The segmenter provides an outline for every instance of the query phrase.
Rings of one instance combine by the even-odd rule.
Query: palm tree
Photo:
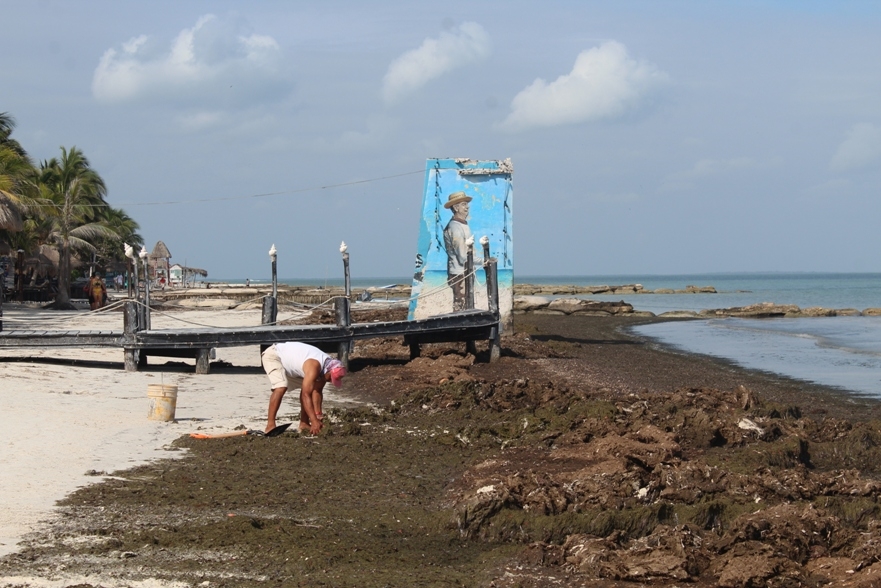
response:
[[[28,181],[33,176],[34,168],[27,154],[18,142],[10,137],[15,125],[14,119],[5,112],[0,114],[0,230],[9,231],[18,231],[22,229],[22,221],[21,210],[29,200],[27,194],[28,190],[33,184]]]
[[[69,151],[62,147],[61,160],[53,158],[41,164],[39,183],[42,196],[41,208],[51,227],[49,241],[55,245],[59,253],[58,292],[55,302],[49,308],[62,309],[75,309],[70,302],[71,252],[73,248],[95,251],[94,247],[90,241],[102,237],[117,237],[114,232],[98,220],[101,210],[107,206],[105,201],[106,187],[100,175],[92,169],[87,159],[79,149],[72,147]]]
[[[110,206],[99,209],[98,221],[115,233],[113,237],[102,237],[92,243],[96,249],[98,264],[104,265],[114,262],[127,262],[123,250],[123,242],[128,243],[139,249],[144,243],[143,238],[138,232],[140,227],[137,222],[128,215],[124,210]]]

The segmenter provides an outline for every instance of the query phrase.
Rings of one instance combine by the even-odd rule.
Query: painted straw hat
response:
[[[471,197],[466,195],[464,191],[460,191],[452,193],[448,196],[448,200],[443,206],[448,209],[457,204],[463,202],[469,202],[473,199]]]

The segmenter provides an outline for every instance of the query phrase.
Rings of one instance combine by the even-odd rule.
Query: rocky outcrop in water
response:
[[[640,284],[618,285],[614,286],[604,285],[592,286],[514,284],[514,294],[527,296],[534,295],[550,295],[557,296],[587,294],[595,295],[600,294],[612,295],[629,294],[683,294],[702,293],[713,294],[718,293],[713,286],[699,286],[689,285],[682,289],[646,289]]]
[[[645,313],[638,313],[634,311],[633,306],[623,301],[613,302],[601,301],[594,301],[576,298],[565,298],[553,299],[537,296],[516,296],[514,300],[514,314],[520,314],[530,312],[538,314],[546,314],[592,316],[633,315],[645,315]]]
[[[820,307],[801,308],[796,305],[765,302],[746,306],[717,309],[707,309],[699,311],[679,310],[666,312],[659,315],[668,318],[723,318],[728,317],[751,318],[793,318],[859,316],[881,316],[881,308],[869,308],[862,311],[850,308],[840,309],[832,309]],[[577,298],[560,298],[554,299],[543,296],[528,295],[514,297],[514,314],[530,313],[543,314],[601,316],[656,316],[652,312],[635,310],[632,305],[623,301],[614,302],[589,300]]]

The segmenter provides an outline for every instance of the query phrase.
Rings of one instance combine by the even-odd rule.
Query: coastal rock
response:
[[[868,308],[864,310],[861,312],[862,316],[881,316],[881,308]]]
[[[634,294],[643,292],[643,286],[640,284],[634,284],[632,285],[626,285],[618,286],[614,287],[610,293],[618,295],[619,294]]]
[[[779,305],[774,303],[766,302],[740,307],[735,307],[723,309],[708,309],[700,311],[700,316],[731,317],[754,318],[768,318],[790,316],[796,316],[800,314],[800,308],[795,305]]]
[[[573,298],[559,298],[561,299],[556,299],[550,302],[548,306],[549,309],[562,311],[567,314],[571,314],[576,311],[581,310],[583,306],[585,306],[586,301],[581,299]]]
[[[594,316],[611,315],[628,314],[633,312],[633,306],[623,301],[615,302],[603,302],[572,298],[563,298],[554,300],[548,305],[548,310],[553,311],[560,311],[566,314],[573,315],[585,315]]]
[[[621,315],[625,314],[630,315],[634,313],[633,306],[623,301],[614,302],[596,301],[573,298],[561,298],[553,300],[544,297],[534,296],[515,296],[514,301],[514,312],[519,314],[530,312],[538,314],[562,315],[599,316]],[[655,316],[651,313],[640,313],[640,316]]]
[[[522,311],[527,312],[546,307],[550,304],[550,299],[545,297],[529,295],[527,296],[515,296],[513,303],[513,311]]]
[[[821,307],[810,307],[801,310],[800,315],[808,317],[825,317],[836,316],[836,311],[834,310]]]
[[[670,318],[700,318],[701,316],[698,312],[692,311],[677,310],[675,311],[668,311],[660,314],[659,317]]]
[[[795,305],[783,305],[767,302],[747,306],[718,309],[707,309],[699,312],[700,317],[729,317],[752,318],[776,318],[780,317],[797,318],[850,316],[871,316],[865,312],[861,313],[856,309],[832,309],[821,307],[811,307],[802,309]],[[662,316],[677,316],[666,313]],[[879,314],[881,314],[881,309],[877,309]]]
[[[538,295],[553,296],[560,296],[586,294],[593,295],[606,294],[714,294],[718,291],[712,286],[702,286],[688,285],[683,289],[676,289],[664,288],[655,290],[647,289],[641,284],[611,285],[589,285],[583,286],[565,285],[514,284],[514,294],[520,296]]]
[[[687,285],[684,292],[687,293],[713,293],[713,294],[717,293],[716,289],[711,286],[705,286],[699,287],[701,286]]]

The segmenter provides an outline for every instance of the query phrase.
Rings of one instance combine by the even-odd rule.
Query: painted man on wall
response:
[[[459,191],[450,194],[444,207],[452,210],[453,216],[443,231],[444,237],[444,242],[448,258],[447,270],[448,282],[453,292],[453,311],[455,312],[465,309],[465,266],[468,250],[467,241],[472,235],[467,222],[469,214],[469,204],[472,199],[463,192]]]

